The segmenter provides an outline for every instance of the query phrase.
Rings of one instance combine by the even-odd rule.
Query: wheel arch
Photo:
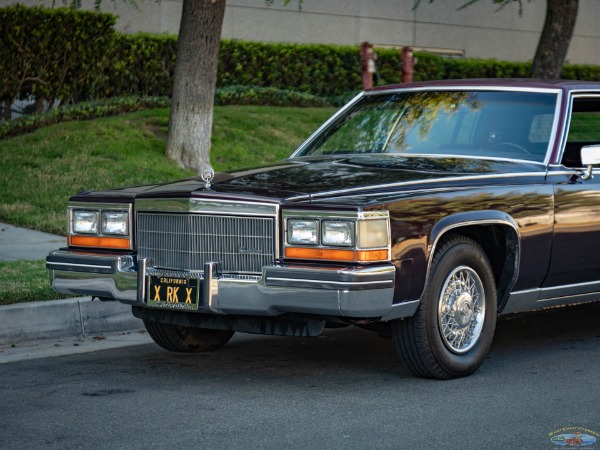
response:
[[[520,254],[520,238],[518,224],[511,216],[501,211],[491,210],[459,213],[447,216],[442,219],[433,226],[428,241],[426,284],[429,278],[433,257],[438,246],[443,239],[450,234],[458,234],[466,236],[477,242],[486,254],[494,272],[497,289],[498,312],[504,308],[512,288],[516,282],[519,270]]]

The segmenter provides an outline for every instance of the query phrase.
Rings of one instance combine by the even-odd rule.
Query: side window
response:
[[[582,147],[588,145],[600,145],[600,98],[575,98],[573,101],[573,106],[566,145],[561,163],[568,167],[581,167],[581,157],[580,152]]]

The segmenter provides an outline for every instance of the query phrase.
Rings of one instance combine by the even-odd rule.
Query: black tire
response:
[[[164,349],[175,352],[193,353],[213,350],[222,347],[230,340],[234,333],[233,331],[188,327],[171,324],[166,324],[154,321],[144,320],[145,327],[154,342]]]
[[[492,343],[497,317],[497,306],[495,278],[487,256],[480,246],[474,240],[460,235],[451,235],[440,244],[434,255],[428,280],[419,306],[414,316],[401,320],[392,321],[392,335],[395,346],[405,364],[416,374],[425,378],[450,379],[468,375],[477,370],[484,360]]]

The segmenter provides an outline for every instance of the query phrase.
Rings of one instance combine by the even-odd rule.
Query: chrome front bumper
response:
[[[262,276],[252,277],[219,276],[217,263],[207,263],[203,272],[193,274],[202,280],[202,293],[198,312],[222,314],[261,316],[275,316],[286,313],[301,313],[341,317],[368,318],[379,318],[393,314],[394,318],[411,316],[417,306],[413,303],[405,306],[393,305],[395,274],[395,266],[390,263],[375,266],[326,268],[295,265],[273,265],[264,267]],[[146,275],[158,269],[148,267],[145,259],[137,259],[135,255],[94,254],[64,250],[51,252],[47,259],[47,263],[53,288],[61,293],[112,298],[135,306],[146,307],[145,298]]]

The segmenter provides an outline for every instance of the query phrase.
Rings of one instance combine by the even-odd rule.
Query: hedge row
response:
[[[119,97],[83,102],[50,110],[49,112],[26,115],[15,119],[0,121],[0,139],[13,137],[36,130],[41,127],[67,121],[84,120],[109,116],[152,108],[163,108],[171,106],[168,96],[160,97]],[[292,106],[297,107],[320,107],[331,106],[331,103],[324,99],[310,94],[267,87],[231,86],[217,89],[215,95],[215,105],[230,105]]]
[[[327,98],[342,96],[361,88],[359,47],[307,44],[261,43],[224,39],[221,43],[217,85],[221,87],[230,86],[259,86],[287,90],[291,89]],[[174,58],[177,41],[175,36],[139,34],[135,35],[117,35],[111,57],[113,64],[107,68],[108,85],[104,95],[170,95],[175,62]],[[416,81],[436,79],[466,78],[527,77],[530,70],[530,63],[507,62],[492,60],[447,58],[422,52],[416,54],[419,63],[415,66],[414,77]],[[392,84],[402,82],[400,50],[378,49],[378,84]]]
[[[113,46],[115,17],[111,15],[79,11],[75,12],[66,8],[50,9],[38,7],[28,8],[21,5],[16,5],[0,9],[0,101],[10,105],[14,100],[31,96],[67,99],[75,101],[97,95],[97,89],[106,83],[106,74],[112,72],[106,68],[111,61],[106,58],[98,58],[98,55],[107,55]]]
[[[45,113],[36,113],[9,120],[0,121],[0,139],[13,137],[24,134],[45,126],[68,121],[85,120],[131,112],[152,108],[163,108],[169,106],[171,101],[166,97],[120,97],[95,101],[83,102],[72,105],[68,105],[53,109]]]
[[[115,16],[68,9],[27,8],[21,5],[0,8],[0,103],[9,104],[15,99],[28,97],[32,95],[61,98],[64,102],[125,96],[170,96],[175,63],[177,36],[143,34],[127,35],[114,32]],[[361,88],[359,46],[347,46],[256,43],[224,39],[221,44],[217,86],[254,86],[297,91],[328,98],[344,96]],[[490,60],[446,58],[426,53],[417,53],[418,63],[415,68],[415,80],[462,78],[527,77],[531,64]],[[399,49],[377,49],[379,85],[401,82],[401,57]],[[600,66],[566,65],[563,71],[564,78],[600,81]]]

